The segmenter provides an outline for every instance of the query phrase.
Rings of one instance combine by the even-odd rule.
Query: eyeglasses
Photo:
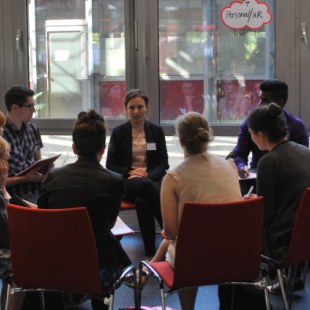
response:
[[[35,105],[33,104],[22,104],[19,106],[24,107],[26,107],[30,109],[35,109]]]

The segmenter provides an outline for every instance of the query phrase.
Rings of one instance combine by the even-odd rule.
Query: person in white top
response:
[[[208,143],[212,140],[211,130],[206,119],[200,113],[194,112],[189,112],[181,117],[177,122],[176,129],[185,156],[184,161],[172,170],[168,171],[163,180],[161,191],[161,204],[163,220],[163,228],[162,235],[164,239],[160,247],[152,261],[158,261],[166,259],[173,267],[174,264],[175,248],[180,220],[185,202],[218,202],[237,201],[242,199],[240,188],[237,168],[232,160],[225,160],[218,157],[207,152]],[[197,288],[179,291],[179,295],[182,309],[190,310],[194,308]]]

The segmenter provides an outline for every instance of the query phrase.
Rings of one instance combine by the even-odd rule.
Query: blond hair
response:
[[[6,123],[6,118],[3,112],[1,110],[0,112],[0,127],[4,127],[5,123]]]
[[[0,137],[0,159],[3,159],[3,157],[5,153],[6,150],[9,149],[10,149],[10,145],[1,135]]]
[[[194,154],[206,152],[208,143],[213,139],[211,128],[209,126],[208,122],[205,117],[201,114],[196,112],[189,112],[179,118],[176,125],[176,130],[180,140],[181,140],[186,150],[190,154]]]

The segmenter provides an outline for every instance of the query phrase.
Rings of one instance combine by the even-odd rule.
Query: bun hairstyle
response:
[[[77,120],[74,127],[72,135],[77,155],[78,155],[85,159],[93,159],[97,158],[97,155],[102,148],[105,144],[106,136],[106,130],[104,120],[102,116],[97,113],[93,110],[86,112],[84,111],[79,113]]]
[[[186,150],[190,154],[196,154],[204,152],[207,150],[207,144],[213,139],[212,135],[212,131],[207,121],[200,113],[194,112],[188,112],[182,116],[177,120],[176,129],[179,138],[182,142]]]
[[[248,120],[248,127],[256,133],[260,131],[264,133],[268,138],[269,142],[275,143],[281,140],[288,135],[288,129],[286,121],[284,117],[282,117],[282,108],[275,103],[271,103],[267,106],[262,106],[255,110],[249,115]]]

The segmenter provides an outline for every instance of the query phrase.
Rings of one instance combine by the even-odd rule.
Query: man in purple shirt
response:
[[[247,118],[242,124],[239,131],[237,143],[233,151],[233,157],[238,169],[240,177],[244,177],[248,175],[247,164],[248,166],[248,157],[251,151],[252,153],[252,160],[250,164],[250,170],[254,171],[256,170],[259,159],[267,153],[266,151],[260,151],[252,140],[248,129]],[[288,98],[288,87],[285,82],[277,80],[265,80],[260,86],[260,105],[266,105],[272,102],[276,103],[283,108],[284,108]],[[309,139],[306,127],[303,121],[295,116],[283,110],[283,117],[286,121],[288,126],[290,140],[302,145],[309,147]]]

